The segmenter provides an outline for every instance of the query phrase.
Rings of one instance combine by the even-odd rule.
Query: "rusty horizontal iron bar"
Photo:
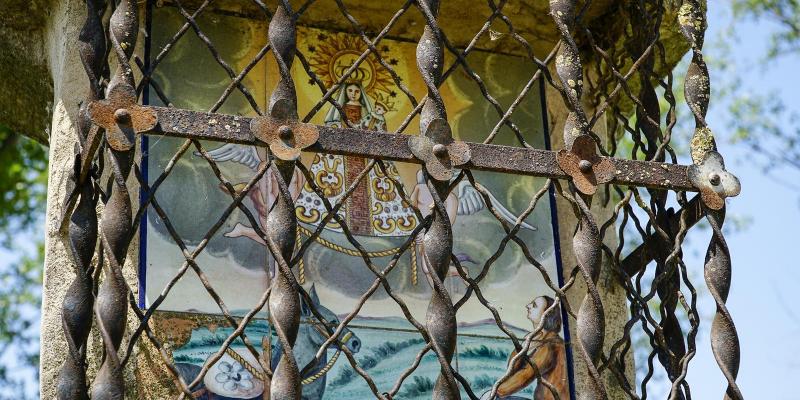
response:
[[[146,134],[152,134],[260,146],[266,146],[254,136],[250,128],[251,118],[224,114],[199,112],[173,108],[153,107],[158,117],[158,123],[154,129]],[[319,126],[319,141],[303,151],[358,156],[413,163],[422,163],[411,154],[407,143],[409,135],[378,132],[356,129]],[[468,143],[472,155],[470,161],[463,167],[471,169],[561,179],[570,178],[557,164],[555,151],[476,143]],[[611,183],[620,185],[646,187],[659,189],[697,192],[687,177],[687,166],[665,163],[609,158],[615,164],[616,176]]]

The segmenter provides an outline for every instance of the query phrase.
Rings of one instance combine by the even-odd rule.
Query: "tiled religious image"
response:
[[[404,399],[430,398],[441,364],[410,319],[424,326],[432,285],[424,245],[411,236],[431,211],[432,199],[420,165],[385,161],[367,172],[338,211],[340,219],[368,254],[375,269],[389,269],[386,276],[391,293],[380,283],[336,219],[327,217],[329,210],[317,193],[337,205],[371,160],[350,156],[304,153],[300,161],[309,171],[310,180],[297,169],[289,186],[298,219],[298,244],[312,241],[292,270],[310,299],[303,298],[301,325],[294,351],[302,376],[304,399],[361,399],[389,391]],[[265,148],[202,141],[202,150],[218,164],[219,178],[197,147],[191,144],[178,159],[172,159],[185,140],[152,136],[144,143],[149,184],[154,185],[165,168],[172,170],[157,191],[157,200],[169,218],[168,223],[152,210],[147,213],[142,244],[142,307],[158,306],[154,324],[157,336],[170,343],[169,354],[186,382],[198,381],[191,390],[202,399],[261,399],[265,390],[265,367],[274,368],[283,353],[274,330],[269,326],[266,306],[257,313],[240,338],[218,358],[214,356],[235,327],[223,314],[238,321],[258,304],[277,268],[260,235],[279,189],[272,168],[254,184],[243,203],[253,217],[230,205],[234,196],[249,184],[258,168],[268,161]],[[503,399],[553,399],[540,382],[535,367],[562,399],[570,399],[565,326],[551,286],[558,286],[559,271],[550,198],[543,179],[474,171],[475,185],[464,177],[444,201],[454,232],[454,257],[470,278],[479,280],[480,295],[464,280],[454,261],[443,282],[457,307],[458,339],[452,367],[469,382],[476,397],[487,396],[499,378],[508,375],[496,389]],[[292,67],[301,118],[313,111],[312,124],[364,129],[365,141],[384,132],[418,135],[419,117],[406,120],[415,107],[407,92],[419,102],[428,92],[414,64],[416,43],[385,39],[377,46],[386,67],[372,54],[353,67],[368,47],[357,35],[299,26],[297,46],[313,76],[296,59]],[[180,41],[158,67],[156,78],[162,93],[149,92],[149,102],[245,116],[255,116],[254,104],[263,110],[279,75],[271,53],[255,65],[243,80],[248,96],[235,87],[225,101],[219,102],[231,80],[197,37]],[[440,88],[456,140],[484,143],[501,117],[464,68],[456,68]],[[236,72],[246,67],[266,43],[266,23],[236,16],[210,13],[197,21]],[[509,107],[536,70],[531,62],[516,56],[474,51],[465,59],[503,109]],[[517,107],[513,119],[527,143],[538,148],[546,148],[541,91],[536,85]],[[153,29],[154,50],[180,28],[183,18],[168,6],[155,11]],[[333,327],[357,310],[338,342],[327,349],[317,363],[311,363],[326,337],[310,310],[315,307]],[[519,146],[518,137],[504,125],[490,143]],[[189,253],[198,252],[195,265],[188,264],[167,226],[178,232]],[[508,239],[502,223],[513,226],[534,201],[533,211],[522,220],[515,240]],[[326,103],[316,106],[323,95],[319,84],[329,87],[344,81]],[[527,345],[528,363],[518,356],[514,342]],[[369,377],[373,385],[350,365],[346,352]],[[544,319],[542,330],[531,336],[535,324]],[[362,305],[360,298],[370,290],[374,291]],[[487,205],[482,191],[490,198],[494,213]],[[448,54],[445,65],[449,67],[456,59]],[[211,357],[217,360],[201,373]],[[208,291],[218,294],[221,305]]]

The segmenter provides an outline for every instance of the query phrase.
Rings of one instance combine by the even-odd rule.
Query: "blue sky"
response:
[[[729,119],[738,117],[712,105],[708,119],[718,138],[720,150],[725,156],[727,168],[739,177],[743,186],[742,194],[728,203],[729,213],[748,217],[751,221],[746,230],[727,236],[733,259],[733,280],[728,306],[734,318],[742,345],[742,359],[738,382],[743,393],[749,398],[782,400],[787,399],[800,399],[800,395],[789,390],[800,373],[800,361],[795,357],[800,351],[800,310],[796,310],[793,297],[800,285],[800,272],[797,268],[798,237],[794,230],[800,221],[800,192],[790,190],[772,178],[766,177],[756,165],[746,149],[730,144],[726,124]],[[768,66],[758,60],[766,52],[768,35],[776,27],[767,22],[739,24],[735,32],[738,38],[731,47],[735,70],[749,75],[743,82],[743,91],[756,94],[774,91],[783,98],[789,110],[800,111],[800,96],[796,75],[800,60],[797,55],[782,58]],[[690,366],[688,379],[692,387],[693,397],[699,399],[722,399],[726,382],[717,367],[711,352],[708,331],[711,322],[706,319],[704,335],[698,343],[698,353]],[[707,44],[720,39],[733,40],[723,32],[730,20],[730,11],[720,2],[710,2]],[[709,234],[693,235],[687,259],[693,265],[700,266]],[[714,314],[714,304],[709,295],[700,304],[701,315],[710,316]],[[783,170],[778,177],[783,181],[800,182],[797,171]],[[715,80],[725,79],[711,69],[712,103],[721,100],[714,97],[713,90]],[[709,47],[710,57],[715,55]]]

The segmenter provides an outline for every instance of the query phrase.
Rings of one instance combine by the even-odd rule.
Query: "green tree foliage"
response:
[[[35,396],[38,389],[39,343],[39,322],[41,299],[42,270],[44,249],[42,242],[39,242],[34,250],[0,269],[0,399],[23,399]]]
[[[47,149],[39,143],[24,136],[13,132],[5,126],[0,126],[0,184],[0,192],[2,196],[0,203],[0,243],[5,247],[10,247],[18,232],[33,228],[35,223],[42,221],[46,196],[47,172]]]
[[[738,20],[750,19],[775,22],[777,27],[770,36],[770,45],[767,52],[769,58],[773,59],[789,53],[795,53],[800,52],[800,1],[796,0],[735,0],[733,6],[734,18]]]
[[[800,185],[787,178],[785,172],[800,173],[800,112],[791,109],[778,92],[767,89],[761,90],[757,83],[760,74],[770,73],[775,64],[785,58],[800,56],[800,0],[734,0],[732,10],[732,22],[722,39],[712,45],[712,52],[717,58],[715,62],[716,74],[722,77],[720,91],[723,98],[729,99],[726,103],[730,117],[727,123],[733,142],[746,145],[760,158],[762,168],[774,178],[792,189],[800,191]],[[746,69],[736,70],[735,52],[736,27],[743,23],[761,23],[770,30],[763,54],[750,55],[761,58],[760,64],[748,65]],[[786,85],[793,85],[795,78],[787,78]],[[752,84],[756,84],[756,89],[752,89]],[[742,84],[751,83],[750,87]]]
[[[39,326],[44,247],[43,242],[44,234],[43,229],[46,195],[47,173],[47,149],[39,143],[25,136],[13,132],[6,127],[0,126],[0,199],[0,399],[18,399],[33,398],[38,390]]]

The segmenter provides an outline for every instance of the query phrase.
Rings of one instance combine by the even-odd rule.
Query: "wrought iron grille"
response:
[[[623,20],[616,41],[607,37],[608,28],[583,23],[591,1],[551,0],[543,15],[511,15],[507,0],[475,4],[488,14],[484,24],[462,48],[453,44],[439,22],[447,19],[436,0],[408,0],[400,5],[381,31],[372,34],[351,14],[345,1],[335,0],[335,9],[366,48],[335,82],[324,82],[309,68],[309,56],[296,46],[296,31],[305,13],[320,5],[311,0],[294,7],[286,0],[269,6],[260,0],[241,1],[253,18],[269,22],[263,47],[243,70],[235,71],[197,22],[203,16],[214,11],[215,1],[120,1],[87,0],[87,20],[77,40],[91,93],[81,107],[78,122],[79,142],[64,225],[67,229],[77,275],[64,301],[63,321],[69,352],[57,382],[59,399],[119,399],[126,395],[124,368],[134,362],[137,345],[149,341],[169,371],[179,398],[196,398],[204,377],[236,339],[242,341],[263,371],[264,398],[300,399],[307,376],[331,346],[336,346],[376,398],[394,399],[426,353],[434,354],[441,367],[432,392],[434,398],[480,397],[452,365],[459,308],[470,298],[478,298],[516,347],[506,372],[483,397],[492,399],[517,365],[530,364],[547,398],[561,398],[529,356],[542,324],[522,339],[508,329],[479,284],[509,241],[520,248],[555,294],[544,316],[562,311],[574,322],[576,337],[569,344],[579,367],[578,399],[608,398],[610,384],[632,399],[646,398],[653,373],[662,369],[671,383],[670,399],[692,398],[686,376],[701,318],[696,307],[697,295],[680,251],[689,228],[705,217],[713,231],[705,262],[705,282],[718,307],[710,328],[714,355],[728,383],[725,398],[743,398],[736,384],[739,359],[738,337],[725,303],[730,286],[731,260],[722,230],[726,197],[738,195],[739,181],[726,171],[705,118],[710,95],[708,71],[702,56],[706,6],[699,0],[684,0],[680,5],[662,0],[621,1],[607,18]],[[431,210],[413,209],[419,223],[383,268],[377,264],[338,212],[370,171],[386,172],[389,161],[421,164],[433,204]],[[196,259],[233,210],[240,210],[266,245],[278,270],[256,305],[245,315],[233,315]],[[193,272],[219,307],[223,323],[235,329],[190,382],[178,370],[166,344],[152,331],[152,316],[180,280]],[[379,387],[343,342],[347,326],[379,287],[389,295],[423,339],[424,347],[392,387]],[[338,225],[374,282],[349,314],[336,323],[325,318],[298,280],[303,254],[330,222]],[[376,133],[357,126],[320,126],[308,122],[325,105],[347,113],[332,97],[368,57],[381,65],[414,109],[393,133]],[[188,246],[159,202],[158,190],[181,158],[191,151],[204,158],[232,201],[197,245]],[[194,34],[231,79],[208,112],[177,108],[161,87],[156,71],[178,42]],[[156,213],[185,258],[182,267],[145,310],[121,271],[145,212]],[[507,235],[477,274],[470,274],[453,253],[453,233],[445,203],[449,193],[463,180],[474,186]],[[566,282],[554,282],[517,234],[525,219],[550,192],[566,200],[577,219],[572,244],[577,265],[567,267]],[[511,39],[529,64],[531,77],[508,108],[501,105],[467,60],[481,39],[499,32]],[[454,140],[439,86],[455,72],[471,78],[498,119],[481,144]],[[556,151],[533,148],[513,118],[537,84],[559,93],[568,112],[563,128],[563,147]],[[694,52],[682,88],[696,125],[689,147],[692,165],[679,165],[674,136],[677,102],[662,33],[666,26],[676,27]],[[382,55],[380,44],[403,15],[416,12],[424,25],[418,39],[416,65],[428,91],[417,99]],[[503,218],[472,171],[489,171],[548,178],[513,224]],[[385,277],[419,241],[433,287],[425,321],[416,319]],[[344,195],[331,203],[298,158],[302,152],[358,156],[367,160]],[[270,155],[245,186],[237,188],[228,181],[201,140],[267,147]],[[186,138],[163,171],[152,180],[145,179],[134,147],[143,134]],[[607,335],[602,297],[597,286],[603,260],[610,264],[609,275],[624,289],[629,309],[620,337]],[[327,213],[318,230],[300,236],[290,184],[301,175],[323,202]],[[172,7],[183,17],[182,26],[161,49],[137,45],[141,29],[149,33],[153,7]],[[311,364],[298,366],[293,351],[301,321],[301,305],[311,304],[310,314],[303,323],[313,323],[326,338]],[[279,342],[280,360],[275,367],[244,330],[265,306]],[[244,82],[246,75],[270,53],[278,66],[277,84],[264,108]],[[514,21],[533,17],[551,19],[560,38],[547,55],[538,54]],[[262,178],[270,174],[275,178],[277,197],[263,224],[242,202]],[[320,92],[320,100],[307,115],[299,115],[292,66],[298,62]],[[630,372],[631,335],[637,330],[646,336],[649,353],[644,375],[637,378]],[[87,377],[87,341],[94,324],[103,342],[102,362],[90,383]],[[234,93],[252,106],[252,117],[218,113]],[[463,297],[453,297],[443,282],[452,264],[468,287]],[[579,304],[570,304],[566,294],[578,281],[586,292]],[[519,142],[514,146],[492,144],[503,129]],[[142,189],[141,203],[135,208],[129,188],[136,181]],[[592,209],[592,202],[614,210],[601,220]],[[405,202],[411,204],[402,181],[392,181]],[[125,329],[129,312],[140,322],[134,331]],[[402,134],[418,120],[420,136]],[[596,71],[586,71],[587,60],[593,60]],[[605,123],[606,138],[594,133]]]

